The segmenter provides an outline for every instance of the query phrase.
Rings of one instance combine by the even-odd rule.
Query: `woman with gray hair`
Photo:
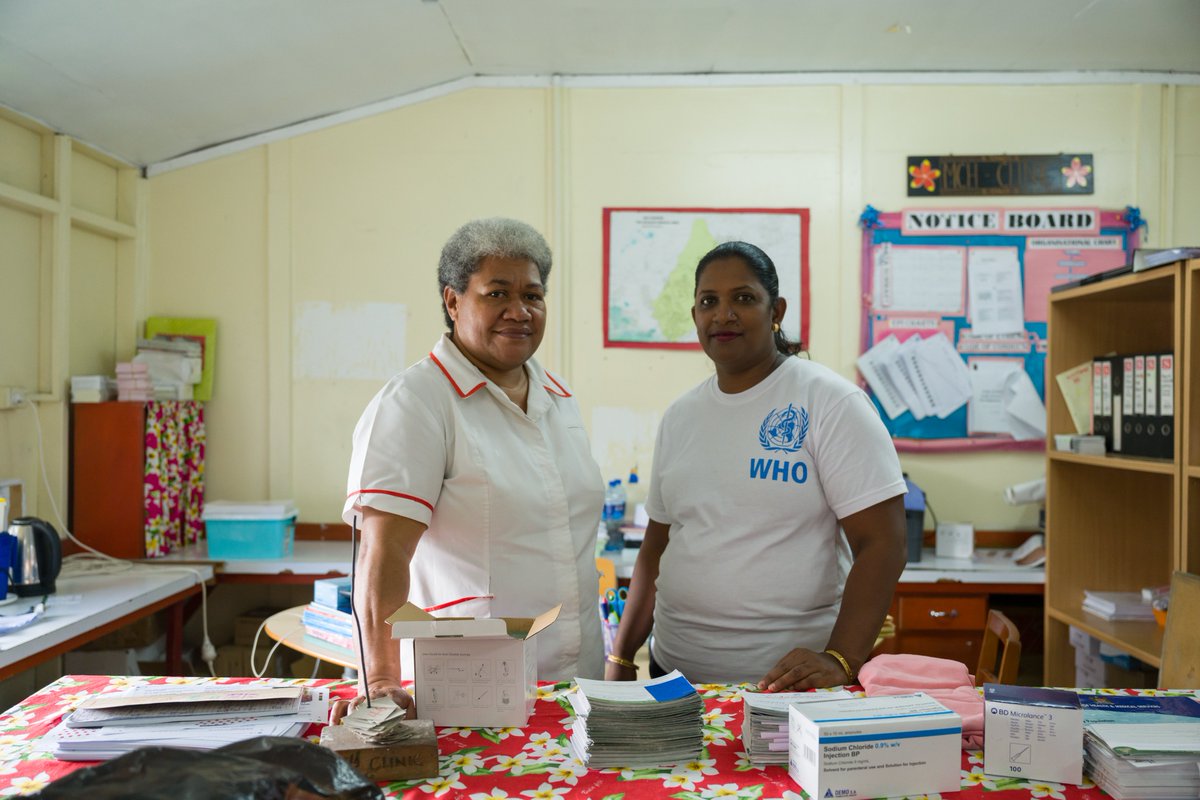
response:
[[[350,524],[358,516],[363,534],[357,561],[356,609],[362,622],[369,696],[390,696],[403,707],[412,704],[400,681],[411,677],[411,664],[404,664],[385,618],[408,600],[424,608],[455,602],[453,615],[533,617],[561,603],[558,621],[538,635],[538,677],[547,680],[602,676],[603,654],[597,608],[599,589],[593,549],[603,500],[603,480],[592,456],[577,403],[563,380],[546,371],[533,357],[544,335],[551,253],[543,237],[529,225],[507,218],[474,220],[460,227],[444,246],[437,271],[448,329],[429,355],[389,381],[369,403],[356,426],[343,517]]]

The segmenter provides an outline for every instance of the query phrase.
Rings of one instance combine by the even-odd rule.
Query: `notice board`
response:
[[[1051,288],[1130,264],[1142,221],[1136,208],[1113,211],[1082,207],[910,209],[886,214],[868,206],[861,218],[863,303],[860,375],[899,451],[992,449],[1041,450],[1045,439],[1030,423],[1046,396],[1047,305]],[[934,393],[923,394],[922,380],[905,369],[917,344],[927,354],[916,372],[928,377]],[[896,353],[907,342],[908,360]]]

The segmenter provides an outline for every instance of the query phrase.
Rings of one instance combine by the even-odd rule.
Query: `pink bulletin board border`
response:
[[[810,211],[806,208],[738,208],[716,207],[603,207],[602,212],[603,281],[602,301],[603,348],[616,348],[684,350],[702,350],[700,343],[614,341],[609,338],[609,304],[610,236],[611,216],[612,212],[718,213],[741,214],[757,213],[764,214],[796,214],[800,220],[800,311],[801,315],[800,338],[805,348],[808,349],[810,299],[809,294],[809,256],[808,247],[810,228]]]
[[[1046,451],[1046,441],[1022,441],[985,437],[966,437],[935,439],[922,439],[894,437],[893,442],[898,452],[922,452],[927,453],[977,451],[1015,452]],[[863,225],[862,243],[860,255],[861,269],[860,280],[861,296],[860,354],[869,348],[870,315],[872,311],[871,293],[865,288],[872,285],[870,271],[872,264],[873,229],[882,228],[899,229],[902,223],[902,212],[875,212],[869,205],[867,209],[872,215],[872,224]],[[1118,227],[1130,227],[1127,236],[1127,249],[1130,253],[1139,246],[1141,218],[1136,209],[1100,210],[1100,229]],[[864,390],[868,388],[862,375],[858,372],[857,381]]]

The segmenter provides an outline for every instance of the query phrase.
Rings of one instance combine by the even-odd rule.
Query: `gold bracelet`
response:
[[[631,660],[630,660],[611,653],[606,656],[606,660],[612,663],[637,671],[640,667]]]
[[[825,649],[823,652],[832,656],[838,661],[844,670],[848,681],[852,682],[854,679],[854,674],[847,659],[838,651],[831,649]]]

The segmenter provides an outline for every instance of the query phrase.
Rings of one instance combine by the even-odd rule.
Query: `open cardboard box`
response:
[[[394,639],[411,639],[413,649],[414,687],[418,718],[432,720],[436,726],[478,727],[521,727],[527,722],[536,701],[537,662],[536,635],[555,621],[561,608],[557,606],[534,618],[495,617],[491,618],[455,617],[436,617],[411,603],[407,603],[387,618]]]

